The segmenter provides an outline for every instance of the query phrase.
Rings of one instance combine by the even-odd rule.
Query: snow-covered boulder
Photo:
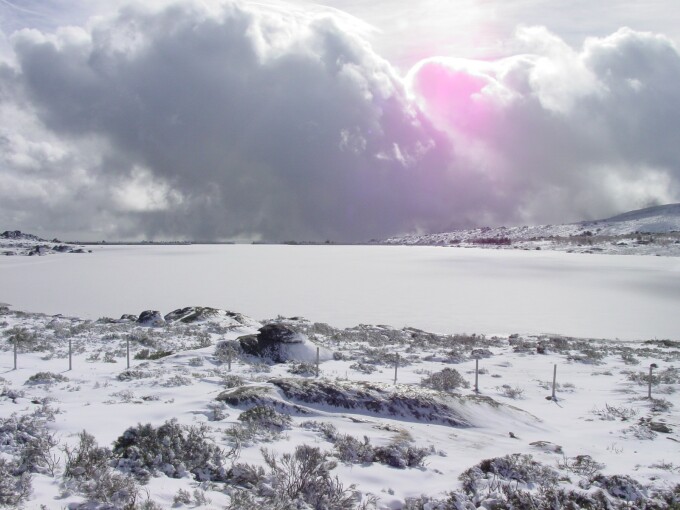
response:
[[[155,327],[164,325],[165,321],[163,317],[159,311],[153,310],[147,310],[142,312],[137,320],[137,323],[144,326],[150,326]]]
[[[238,339],[243,352],[270,360],[276,363],[283,363],[289,361],[315,361],[318,347],[320,361],[332,360],[332,352],[325,348],[317,345],[306,336],[283,324],[271,323],[260,328],[258,334],[243,336]]]

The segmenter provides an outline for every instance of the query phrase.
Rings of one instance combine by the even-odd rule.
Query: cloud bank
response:
[[[680,55],[669,38],[622,29],[607,38],[588,40],[576,51],[542,28],[525,28],[516,34],[526,53],[490,63],[435,56],[419,62],[404,79],[366,43],[349,18],[282,8],[184,1],[161,5],[131,4],[106,17],[92,18],[84,27],[63,27],[51,33],[23,29],[10,36],[13,51],[0,66],[0,173],[0,213],[8,227],[81,238],[293,239],[359,241],[415,230],[439,230],[471,224],[564,221],[599,216],[649,204],[680,199],[680,88]]]

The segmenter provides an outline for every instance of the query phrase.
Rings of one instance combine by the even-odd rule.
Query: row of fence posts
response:
[[[649,365],[648,388],[648,398],[652,400],[653,369],[658,368],[657,364],[653,363]],[[479,358],[475,358],[475,373],[474,392],[479,394]],[[557,368],[557,364],[554,364],[553,375],[551,400],[556,401]],[[68,339],[68,370],[72,371],[72,338]],[[395,359],[394,376],[394,384],[397,385],[400,356],[397,352]],[[320,348],[316,347],[316,377],[320,377]],[[13,357],[14,363],[13,370],[17,370],[18,344],[15,340],[13,347]],[[126,353],[127,369],[130,369],[130,341],[128,337],[126,340]],[[231,371],[232,357],[231,351],[229,351],[227,357],[228,371]]]

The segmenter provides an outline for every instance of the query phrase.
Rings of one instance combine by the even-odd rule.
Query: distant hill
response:
[[[68,243],[64,243],[56,239],[49,241],[41,238],[32,234],[25,233],[18,230],[12,231],[5,231],[0,234],[0,255],[10,256],[19,255],[37,256],[58,253],[85,253],[85,250],[80,246]]]
[[[671,204],[641,209],[620,214],[606,219],[558,225],[546,225],[507,227],[486,227],[433,234],[418,234],[394,237],[385,240],[380,244],[402,245],[471,246],[525,249],[550,249],[564,251],[667,255],[680,256],[680,204]]]

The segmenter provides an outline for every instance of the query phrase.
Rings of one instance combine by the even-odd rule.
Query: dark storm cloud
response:
[[[22,83],[49,131],[71,138],[101,137],[119,160],[99,170],[99,178],[109,186],[129,180],[136,169],[175,198],[163,205],[162,196],[151,209],[141,203],[126,235],[144,234],[203,238],[258,235],[266,238],[363,239],[425,224],[451,206],[446,204],[456,186],[449,165],[449,144],[405,98],[401,84],[388,65],[360,41],[327,18],[306,19],[295,16],[273,16],[230,5],[217,11],[206,11],[187,2],[149,13],[131,6],[91,30],[49,36],[27,31],[14,37]]]
[[[407,90],[389,63],[376,54],[351,27],[347,18],[228,3],[214,6],[186,0],[153,8],[130,4],[111,16],[93,20],[84,28],[70,27],[47,33],[27,29],[12,35],[13,56],[0,66],[0,112],[6,121],[0,128],[0,211],[10,227],[83,238],[232,238],[365,240],[418,229],[437,230],[473,224],[570,220],[678,198],[678,93],[676,87],[680,58],[671,43],[663,37],[623,30],[606,39],[589,41],[579,53],[545,30],[531,29],[519,34],[528,54],[492,63],[431,59],[418,64],[409,77]]]

